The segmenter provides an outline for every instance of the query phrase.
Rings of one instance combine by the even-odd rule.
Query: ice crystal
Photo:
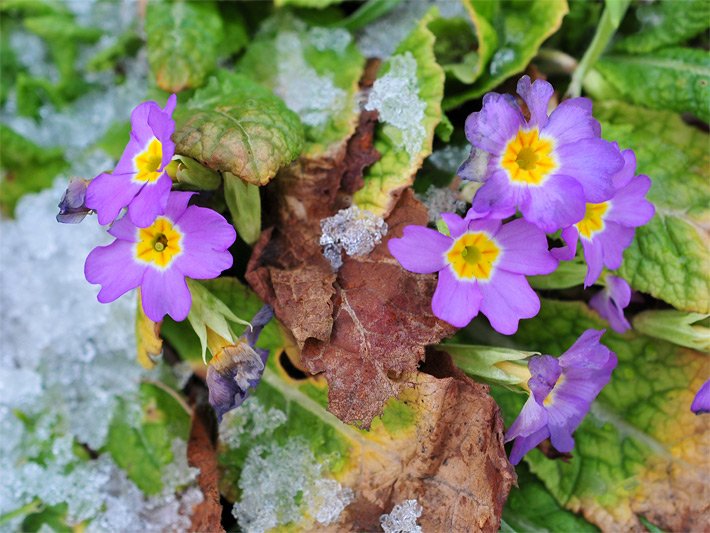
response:
[[[422,123],[426,106],[425,102],[419,98],[419,90],[417,78],[417,63],[410,51],[403,54],[394,56],[389,61],[390,68],[385,75],[375,81],[364,109],[371,111],[376,109],[379,114],[379,121],[393,126],[399,130],[399,138],[393,139],[399,147],[405,148],[411,158],[420,151],[427,132]]]
[[[352,40],[352,36],[347,30],[340,28],[333,29],[320,27],[312,27],[308,33],[308,38],[311,45],[319,51],[323,51],[332,50],[339,54],[343,53]]]
[[[390,514],[385,514],[380,517],[380,523],[382,528],[385,533],[422,533],[422,528],[417,524],[417,520],[421,515],[423,509],[416,499],[409,499],[395,506],[392,510]]]
[[[469,156],[470,150],[470,145],[461,145],[449,144],[440,149],[434,150],[430,157],[428,158],[428,162],[432,164],[440,170],[450,173],[453,178],[462,162]]]
[[[427,190],[423,195],[417,195],[420,200],[427,208],[430,222],[435,223],[442,213],[449,212],[460,212],[464,210],[466,206],[466,202],[460,199],[455,191],[449,188],[438,188],[432,185]]]
[[[247,441],[255,439],[263,435],[269,435],[278,427],[285,423],[287,418],[284,412],[275,408],[267,408],[255,397],[248,397],[239,408],[226,413],[220,425],[220,438],[229,448],[238,448]]]
[[[515,59],[515,52],[513,49],[504,47],[496,51],[491,60],[489,67],[490,75],[495,76],[499,74],[503,69],[506,65]]]
[[[334,270],[339,269],[342,264],[341,250],[351,256],[361,256],[370,253],[387,233],[388,227],[382,218],[366,210],[361,210],[356,206],[341,210],[333,216],[320,221],[321,229],[320,245],[324,247],[324,254],[331,264]]]
[[[323,524],[333,523],[353,498],[352,490],[342,488],[335,480],[321,477],[321,466],[306,443],[299,439],[291,439],[283,447],[274,442],[267,446],[256,446],[249,451],[239,481],[242,499],[234,505],[233,514],[244,531],[248,533],[260,533],[281,525],[294,524],[303,530],[312,526],[314,519]]]
[[[347,104],[346,92],[335,85],[332,76],[328,75],[320,76],[304,58],[301,37],[296,32],[280,32],[276,40],[276,45],[279,59],[275,92],[282,98],[288,107],[299,115],[303,123],[310,126],[321,126],[327,123],[331,116],[338,113]]]

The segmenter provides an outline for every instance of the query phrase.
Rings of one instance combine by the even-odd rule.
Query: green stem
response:
[[[617,29],[621,19],[628,6],[630,0],[621,0],[618,4],[615,15],[613,14],[608,1],[603,13],[598,27],[594,37],[573,75],[567,93],[567,97],[578,97],[581,93],[582,83],[587,73],[595,64],[607,46]]]

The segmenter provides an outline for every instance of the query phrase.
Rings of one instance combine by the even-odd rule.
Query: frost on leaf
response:
[[[431,185],[423,195],[418,195],[418,199],[424,204],[427,209],[429,217],[429,222],[434,223],[437,221],[442,213],[454,213],[463,211],[466,206],[466,202],[460,199],[455,191],[449,188],[439,188]]]
[[[417,523],[417,519],[421,516],[423,508],[415,499],[410,499],[394,506],[390,514],[385,514],[380,517],[380,522],[382,529],[385,533],[421,533],[422,529]]]
[[[371,252],[387,233],[388,226],[383,219],[365,210],[361,210],[356,206],[352,206],[347,209],[343,209],[331,217],[326,218],[320,221],[322,233],[320,239],[320,245],[324,247],[323,253],[331,264],[333,270],[338,270],[342,265],[342,251],[351,256],[364,256]]]
[[[389,61],[389,71],[383,76],[375,81],[364,109],[371,111],[378,110],[380,122],[390,125],[397,129],[398,137],[395,141],[396,145],[405,149],[411,158],[420,152],[427,134],[423,123],[426,103],[420,99],[417,77],[417,62],[411,52],[407,51],[403,54],[394,56]]]

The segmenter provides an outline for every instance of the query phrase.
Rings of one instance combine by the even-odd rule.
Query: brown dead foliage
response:
[[[222,514],[222,506],[220,502],[218,465],[217,461],[216,448],[211,437],[206,421],[214,419],[214,414],[205,411],[212,408],[208,404],[201,409],[196,407],[193,414],[187,452],[189,466],[199,468],[198,484],[203,494],[203,501],[195,506],[191,518],[191,532],[204,532],[217,533],[224,532],[221,522]]]

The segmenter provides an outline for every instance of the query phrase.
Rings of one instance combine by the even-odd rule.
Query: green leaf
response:
[[[145,29],[147,37],[148,60],[159,87],[167,92],[178,92],[187,88],[193,88],[201,86],[210,72],[215,68],[220,43],[223,37],[222,20],[213,2],[189,2],[180,0],[171,3],[149,2],[146,13]]]
[[[230,173],[225,173],[224,178],[224,189],[225,199],[231,215],[233,223],[240,237],[248,244],[253,245],[258,239],[261,232],[261,201],[259,187],[245,182]]]
[[[434,52],[438,63],[442,66],[448,78],[453,78],[463,83],[469,84],[474,82],[480,73],[482,66],[480,51],[477,47],[476,39],[473,33],[470,22],[462,18],[454,18],[448,19],[436,18],[429,24],[429,28],[435,36]]]
[[[236,68],[239,72],[269,88],[282,98],[288,107],[298,114],[305,128],[306,144],[304,151],[307,156],[316,157],[332,150],[337,150],[354,132],[360,113],[358,104],[359,82],[362,75],[365,61],[348,32],[341,28],[307,27],[304,22],[289,16],[281,15],[266,21]]]
[[[633,325],[634,329],[646,335],[668,341],[680,346],[710,353],[710,328],[707,324],[710,314],[686,313],[674,310],[649,310],[638,314],[633,319]]]
[[[503,511],[503,519],[512,531],[521,533],[566,532],[580,533],[598,531],[595,527],[580,517],[568,511],[561,506],[538,478],[532,474],[526,464],[522,464],[515,469],[518,476],[518,486],[512,488]]]
[[[436,11],[430,10],[413,30],[400,44],[391,58],[383,65],[378,75],[378,80],[383,80],[395,65],[416,62],[416,74],[412,78],[403,80],[407,84],[417,88],[418,102],[425,106],[421,123],[421,139],[418,150],[412,151],[408,145],[402,143],[403,133],[399,128],[388,124],[380,124],[376,131],[374,144],[382,158],[366,170],[364,178],[365,186],[354,195],[354,203],[363,208],[381,216],[386,216],[393,207],[400,191],[412,184],[416,173],[425,158],[431,154],[435,129],[442,119],[441,100],[443,95],[444,73],[436,61],[434,50],[435,36],[427,26],[436,17]]]
[[[705,50],[685,48],[662,49],[647,55],[608,55],[599,60],[595,68],[606,84],[600,85],[593,76],[588,84],[585,79],[585,89],[595,98],[601,100],[609,96],[627,101],[650,108],[692,113],[706,122],[710,119],[710,57]]]
[[[654,111],[617,102],[596,104],[595,114],[601,123],[604,137],[618,142],[621,148],[633,148],[638,162],[637,173],[649,175],[653,184],[648,196],[656,208],[656,214],[649,224],[637,229],[635,240],[625,252],[623,265],[618,271],[636,290],[650,294],[669,303],[680,310],[702,313],[710,313],[710,252],[707,245],[707,222],[710,216],[710,185],[707,179],[707,170],[710,158],[707,148],[707,134],[685,124],[678,115],[670,112]]]
[[[388,13],[399,4],[402,0],[367,0],[356,10],[345,19],[335,24],[350,31],[356,31],[362,28]]]
[[[175,111],[176,131],[173,136],[176,144],[176,153],[189,156],[216,171],[230,172],[252,184],[263,185],[272,179],[279,169],[297,157],[303,145],[303,129],[297,116],[285,106],[283,102],[268,90],[244,76],[221,72],[216,77],[212,77],[206,87],[198,90],[185,106]]]
[[[643,514],[652,522],[667,530],[692,529],[692,523],[701,523],[704,515],[697,497],[705,485],[698,473],[707,467],[704,444],[709,436],[707,421],[692,414],[690,408],[694,393],[707,377],[705,354],[676,347],[671,344],[631,332],[621,335],[607,329],[601,341],[618,355],[618,365],[590,412],[574,435],[576,444],[569,461],[549,460],[537,448],[526,455],[526,462],[560,504],[573,511],[583,513],[586,518],[604,530],[628,530],[641,528],[637,514]],[[520,330],[513,338],[516,347],[559,356],[588,328],[602,329],[606,323],[582,303],[543,300],[540,314],[533,319],[521,322]],[[496,386],[493,393],[504,413],[507,425],[513,422],[526,398]]]
[[[610,21],[614,28],[618,28],[625,14],[631,0],[605,0],[605,7],[609,12]]]
[[[684,0],[681,5],[675,0],[658,0],[651,3],[643,3],[636,8],[636,16],[642,23],[640,30],[617,41],[614,47],[614,51],[634,53],[645,53],[661,48],[682,43],[710,28],[710,3],[704,0]]]
[[[564,289],[582,285],[588,268],[586,263],[580,257],[573,260],[560,262],[556,270],[552,273],[548,275],[544,275],[532,276],[528,278],[530,285],[535,289],[543,290],[558,289]]]
[[[541,44],[559,28],[568,9],[567,0],[467,0],[466,5],[476,26],[479,43],[479,54],[483,63],[480,75],[474,84],[463,92],[446,97],[443,104],[444,110],[452,109],[471,99],[479,97],[492,89],[508,78],[523,71],[537,53]],[[490,28],[495,29],[496,41],[494,41]],[[495,53],[488,55],[493,48]]]
[[[0,207],[4,213],[11,215],[18,200],[25,194],[32,192],[37,192],[51,185],[54,178],[65,170],[68,166],[61,149],[40,147],[3,124],[0,124],[0,146],[2,146],[2,159],[0,163],[3,172],[0,184]]]
[[[275,0],[274,4],[278,7],[289,6],[307,8],[321,9],[335,4],[339,4],[342,0]]]
[[[173,158],[175,178],[178,184],[189,187],[208,191],[215,190],[222,184],[222,179],[219,173],[209,169],[193,159],[186,156],[178,155]]]
[[[173,461],[172,442],[176,439],[187,440],[190,427],[190,412],[176,392],[156,382],[140,384],[140,410],[136,413],[127,400],[120,400],[110,425],[106,448],[118,466],[125,470],[129,478],[148,495],[159,493],[163,486],[162,476],[163,468]]]
[[[137,33],[131,30],[122,34],[112,45],[102,49],[90,58],[86,65],[86,70],[90,72],[97,72],[112,69],[120,62],[129,57],[133,57],[138,52],[142,45],[142,41]]]
[[[483,378],[487,381],[504,385],[517,385],[527,382],[530,378],[530,373],[527,369],[527,362],[519,364],[509,362],[514,361],[520,361],[539,354],[538,352],[528,352],[499,347],[446,343],[438,346],[438,349],[447,353],[451,356],[456,366],[471,376]]]

